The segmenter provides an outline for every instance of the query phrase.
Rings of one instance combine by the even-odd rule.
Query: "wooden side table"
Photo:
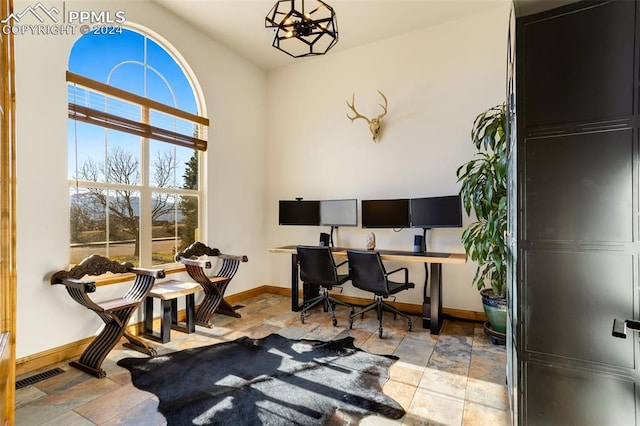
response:
[[[195,332],[195,293],[202,291],[202,286],[194,282],[184,282],[173,280],[155,285],[148,294],[145,300],[145,307],[144,320],[145,326],[144,333],[146,337],[163,343],[170,342],[170,330],[173,329],[189,334]],[[153,331],[153,302],[154,298],[160,299],[162,311],[160,332],[158,333]],[[186,322],[179,322],[177,317],[178,313],[177,301],[180,296],[185,296],[186,308]]]

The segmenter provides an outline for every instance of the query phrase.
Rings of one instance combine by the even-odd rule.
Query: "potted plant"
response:
[[[473,159],[458,168],[456,174],[461,185],[460,193],[465,211],[470,216],[472,211],[477,219],[462,233],[462,242],[469,258],[479,264],[472,283],[481,291],[484,310],[489,320],[491,330],[485,324],[485,330],[495,343],[502,343],[506,330],[506,287],[508,252],[506,239],[507,221],[507,149],[505,104],[501,104],[493,107],[478,115],[474,121],[471,133],[472,141],[478,151]]]

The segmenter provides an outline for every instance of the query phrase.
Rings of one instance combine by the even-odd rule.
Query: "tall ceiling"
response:
[[[339,33],[339,41],[327,54],[332,54],[355,47],[459,18],[505,4],[508,0],[324,0],[336,11]],[[275,3],[275,0],[153,0],[175,15],[181,18],[209,35],[217,41],[263,70],[268,71],[310,58],[292,58],[271,46],[273,31],[264,28],[265,17]],[[316,3],[311,0],[307,3]]]

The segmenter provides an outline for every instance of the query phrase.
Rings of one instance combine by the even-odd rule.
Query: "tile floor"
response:
[[[373,353],[397,355],[399,359],[390,370],[390,379],[384,386],[384,392],[400,403],[408,413],[399,422],[376,417],[364,418],[362,425],[510,425],[510,419],[505,378],[506,353],[504,346],[494,346],[484,334],[481,324],[459,320],[446,320],[441,334],[435,337],[422,327],[421,318],[413,317],[413,331],[407,333],[405,320],[385,314],[383,339],[378,339],[376,314],[368,312],[363,319],[356,319],[352,330],[348,330],[347,311],[344,307],[337,310],[338,326],[333,328],[329,316],[319,308],[310,314],[302,325],[297,313],[290,312],[290,298],[268,294],[242,301],[241,319],[215,315],[215,328],[197,327],[196,333],[188,334],[172,331],[172,340],[164,345],[153,342],[153,346],[162,353],[232,340],[242,336],[263,337],[271,333],[278,333],[286,337],[328,340],[350,335],[354,337],[356,346]],[[108,376],[100,380],[69,366],[66,362],[50,366],[63,368],[65,372],[16,391],[16,425],[165,425],[165,420],[157,410],[157,397],[132,386],[128,371],[116,365],[117,360],[126,357],[144,355],[117,345],[102,365]]]

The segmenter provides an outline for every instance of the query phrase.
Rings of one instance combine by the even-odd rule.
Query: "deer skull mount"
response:
[[[353,95],[351,104],[347,101],[348,107],[353,111],[355,115],[351,117],[348,113],[347,116],[352,122],[356,119],[359,118],[366,120],[369,125],[369,128],[372,134],[372,138],[374,142],[377,142],[380,134],[381,120],[387,113],[387,108],[388,104],[387,99],[383,93],[378,90],[378,91],[384,100],[384,105],[380,104],[383,110],[383,113],[374,118],[369,119],[369,118],[357,112],[355,105],[355,92]]]

